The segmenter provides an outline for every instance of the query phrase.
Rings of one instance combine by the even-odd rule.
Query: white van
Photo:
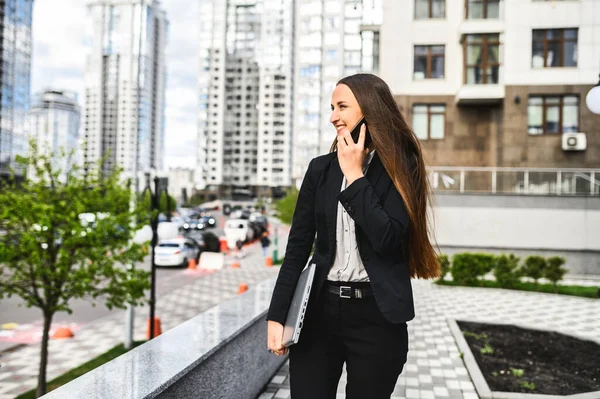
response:
[[[230,219],[225,222],[224,232],[229,248],[235,248],[235,243],[239,240],[243,242],[246,242],[252,239],[252,231],[249,225],[249,221],[242,219]]]

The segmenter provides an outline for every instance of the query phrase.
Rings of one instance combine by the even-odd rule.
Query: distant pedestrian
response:
[[[239,260],[240,259],[243,257],[243,241],[238,239],[236,242],[236,256]]]
[[[270,238],[268,236],[268,232],[264,232],[261,237],[261,239],[260,239],[263,252],[263,256],[266,258],[269,246],[270,246],[271,242]]]

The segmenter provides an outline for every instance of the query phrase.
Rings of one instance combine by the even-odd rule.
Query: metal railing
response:
[[[501,167],[451,167],[436,166],[426,168],[434,192],[494,194],[585,196],[600,196],[600,169],[568,168],[523,168]]]

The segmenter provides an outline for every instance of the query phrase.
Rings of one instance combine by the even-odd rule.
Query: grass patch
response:
[[[477,285],[470,285],[474,287],[499,288],[534,292],[555,293],[553,284],[538,284],[537,289],[534,283],[530,282],[517,282],[513,288],[502,288],[498,282],[490,280],[485,280],[482,282],[478,282]],[[598,298],[599,294],[599,287],[579,286],[574,286],[558,285],[558,294],[576,296],[590,298]],[[436,284],[450,286],[462,286],[458,282],[444,280],[442,281],[437,281]]]
[[[80,366],[73,369],[47,383],[47,391],[49,392],[60,387],[90,371],[114,359],[129,351],[124,348],[123,344],[119,344],[108,351],[89,361]],[[18,396],[16,399],[35,399],[36,389],[34,389]],[[134,348],[146,342],[147,341],[135,341],[133,345]]]

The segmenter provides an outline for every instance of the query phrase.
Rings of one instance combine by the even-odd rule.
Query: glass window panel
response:
[[[480,82],[481,81],[481,77],[480,68],[478,67],[470,67],[468,68],[467,69],[467,84],[476,84]]]
[[[432,75],[431,78],[437,79],[444,78],[445,64],[445,57],[433,57],[432,60],[432,72],[431,70]]]
[[[431,46],[431,53],[434,55],[444,55],[445,53],[445,46]]]
[[[549,39],[559,38],[560,36],[560,30],[549,29],[547,30],[546,31],[546,38]]]
[[[427,46],[415,46],[415,55],[427,55]]]
[[[325,44],[328,45],[335,45],[339,44],[340,38],[340,37],[339,33],[335,32],[329,32],[325,34]]]
[[[428,133],[428,127],[427,114],[425,110],[425,113],[421,113],[413,112],[412,124],[413,130],[417,138],[421,140],[426,140]]]
[[[361,49],[362,39],[360,35],[345,35],[344,44],[345,51],[346,50],[359,50]]]
[[[563,105],[563,126],[562,133],[573,132],[578,132],[578,105]]]
[[[532,67],[536,68],[540,68],[544,67],[544,47],[543,42],[539,41],[535,41],[533,42],[532,55]]]
[[[415,0],[415,19],[425,19],[429,18],[429,0]]]
[[[467,63],[470,65],[475,64],[479,64],[481,63],[482,51],[482,46],[480,45],[471,45],[467,46]]]
[[[336,13],[340,12],[341,8],[341,5],[339,1],[328,1],[325,6],[325,11],[328,13]]]
[[[430,139],[440,139],[444,138],[444,126],[445,114],[432,114],[431,116]]]
[[[499,62],[499,45],[488,45],[488,49],[487,60],[488,64],[495,63]]]
[[[486,79],[486,83],[489,84],[497,84],[499,81],[499,67],[497,66],[490,66],[492,67],[487,67],[486,72],[487,77]]]
[[[566,104],[578,104],[579,102],[579,97],[577,96],[567,96],[563,97],[563,103]]]
[[[546,66],[548,67],[553,66],[551,67],[559,66],[559,51],[560,43],[558,42],[548,42],[547,45],[547,51]]]
[[[499,1],[488,1],[487,10],[487,18],[490,19],[497,19],[500,17],[499,12],[500,7],[499,6]]]
[[[541,41],[544,40],[545,36],[545,31],[543,30],[533,30],[533,40]]]
[[[561,101],[560,97],[546,97],[546,104],[554,104],[559,105]]]
[[[469,2],[468,9],[468,19],[480,19],[484,17],[483,12],[484,8],[483,6],[483,2],[479,0],[472,0]]]
[[[564,65],[562,65],[566,67],[573,66],[577,66],[577,43],[575,42],[564,42],[564,47],[563,51],[564,57]]]
[[[433,105],[429,107],[430,111],[430,112],[435,113],[445,113],[445,105]]]
[[[427,61],[427,57],[425,56],[415,56],[414,59],[414,79],[416,80],[425,79],[426,77]]]
[[[445,1],[447,0],[431,0],[432,2],[432,18],[444,18],[445,16]]]
[[[546,111],[546,130],[545,128],[546,133],[559,133],[559,120],[560,106],[547,106]]]
[[[577,29],[568,29],[564,30],[564,38],[567,39],[577,39],[577,33],[578,33]]]
[[[347,33],[360,33],[360,25],[361,21],[358,19],[353,19],[351,20],[346,20],[344,26],[344,31]]]
[[[482,41],[482,35],[467,35],[467,39],[466,37],[467,43],[481,43]]]
[[[528,111],[528,134],[543,134],[543,115],[542,98],[530,98],[529,102]]]

